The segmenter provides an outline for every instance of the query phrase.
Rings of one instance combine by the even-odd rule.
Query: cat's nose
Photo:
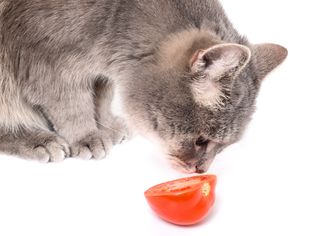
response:
[[[195,144],[195,149],[196,153],[195,158],[198,160],[195,166],[195,173],[202,174],[206,172],[211,164],[216,154],[216,143],[202,136],[201,136],[196,139]]]
[[[200,174],[202,174],[206,172],[208,170],[206,170],[202,167],[197,165],[195,168],[196,168],[195,173]]]

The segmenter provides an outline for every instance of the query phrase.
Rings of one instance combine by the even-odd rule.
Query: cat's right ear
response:
[[[282,63],[285,59],[287,57],[288,53],[287,49],[282,46],[275,44],[267,43],[269,44],[261,44],[253,45],[253,57],[255,58],[256,72],[257,75],[260,80],[264,79],[268,73],[269,73]]]
[[[233,78],[247,65],[250,60],[251,56],[251,52],[249,48],[245,46],[237,44],[219,44],[205,50],[200,50],[195,53],[192,58],[190,62],[191,70],[194,73],[200,73],[204,75],[210,79],[214,81],[218,81],[222,78],[226,76]]]

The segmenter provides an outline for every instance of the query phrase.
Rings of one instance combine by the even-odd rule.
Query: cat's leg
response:
[[[71,147],[71,156],[80,158],[81,159],[92,159],[90,158],[100,159],[104,158],[109,152],[113,144],[111,134],[108,130],[99,129],[95,117],[95,108],[93,90],[90,86],[72,86],[74,87],[64,86],[61,93],[50,93],[46,102],[42,106],[45,115],[53,125],[53,129],[61,136],[65,138],[69,143]],[[53,88],[53,84],[51,91],[57,91]],[[60,83],[59,86],[63,86]]]
[[[36,160],[43,162],[52,162],[61,161],[70,154],[69,147],[65,140],[50,129],[49,123],[41,111],[40,107],[32,106],[28,103],[18,94],[16,94],[17,88],[16,89],[8,78],[5,85],[7,86],[11,86],[11,89],[6,89],[1,92],[5,92],[0,95],[0,152],[19,156],[22,158]]]
[[[98,128],[107,132],[110,136],[112,138],[113,144],[117,144],[121,143],[129,138],[130,134],[123,119],[117,116],[113,115],[111,110],[113,98],[114,90],[113,86],[109,80],[105,78],[97,80],[94,86],[94,94],[96,114],[96,119]]]

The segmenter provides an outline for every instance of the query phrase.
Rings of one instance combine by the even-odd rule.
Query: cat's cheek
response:
[[[135,117],[131,116],[129,116],[125,114],[124,117],[128,128],[133,135],[134,136],[138,135],[143,137],[151,142],[154,146],[158,147],[161,152],[166,153],[167,153],[168,147],[167,143],[161,138],[160,137],[156,131],[155,133],[152,129],[148,128],[149,126],[148,121],[147,121],[143,119],[135,119]]]

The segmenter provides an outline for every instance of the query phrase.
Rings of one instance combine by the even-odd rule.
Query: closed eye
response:
[[[201,136],[196,140],[195,145],[200,147],[207,146],[209,144],[210,140],[205,138],[202,136]]]

